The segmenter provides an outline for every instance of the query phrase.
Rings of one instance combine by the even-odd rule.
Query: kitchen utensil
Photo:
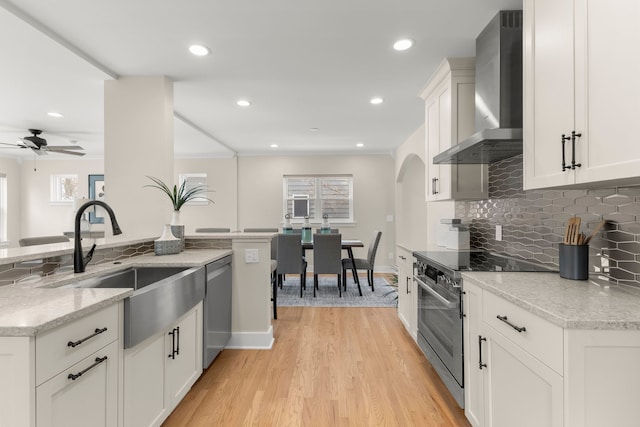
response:
[[[599,222],[594,229],[590,234],[585,240],[584,243],[585,245],[589,243],[592,238],[597,234],[604,224],[605,224],[606,220],[603,220]]]
[[[579,217],[574,217],[574,224],[571,242],[572,245],[577,245],[578,243],[578,239],[580,232],[581,218]]]

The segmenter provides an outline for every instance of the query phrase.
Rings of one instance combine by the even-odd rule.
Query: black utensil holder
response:
[[[561,277],[564,278],[576,280],[588,280],[589,262],[589,245],[571,245],[559,244],[559,272]]]

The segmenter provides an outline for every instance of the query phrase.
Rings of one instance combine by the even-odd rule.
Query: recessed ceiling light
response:
[[[59,118],[63,118],[64,116],[64,115],[58,112],[48,112],[47,114],[51,117]]]
[[[414,41],[410,39],[401,39],[399,40],[398,40],[394,43],[393,48],[398,51],[403,51],[408,49],[412,47],[414,43]]]
[[[375,97],[370,100],[370,102],[371,104],[376,105],[383,103],[383,98],[379,97]]]
[[[251,102],[247,100],[242,99],[237,101],[237,105],[243,107],[247,107],[251,105]]]
[[[276,143],[272,144],[269,146],[272,148],[278,148],[278,144],[274,144]]]
[[[211,50],[207,47],[203,45],[198,44],[194,44],[189,47],[189,50],[193,55],[198,56],[206,56],[211,54]]]
[[[364,144],[362,143],[357,143],[356,146],[360,148],[360,147],[364,147]]]
[[[313,127],[309,129],[311,132],[315,132],[319,131],[319,128],[315,127]]]

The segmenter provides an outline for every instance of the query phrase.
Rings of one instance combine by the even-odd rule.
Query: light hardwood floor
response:
[[[421,426],[469,426],[464,415],[400,322],[395,308],[352,308],[280,307],[274,325],[275,344],[271,350],[224,350],[200,379],[166,422],[165,426]]]

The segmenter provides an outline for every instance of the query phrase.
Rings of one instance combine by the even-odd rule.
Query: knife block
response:
[[[564,278],[576,280],[588,280],[589,260],[589,245],[566,245],[561,243],[559,246],[559,272],[561,277]]]

